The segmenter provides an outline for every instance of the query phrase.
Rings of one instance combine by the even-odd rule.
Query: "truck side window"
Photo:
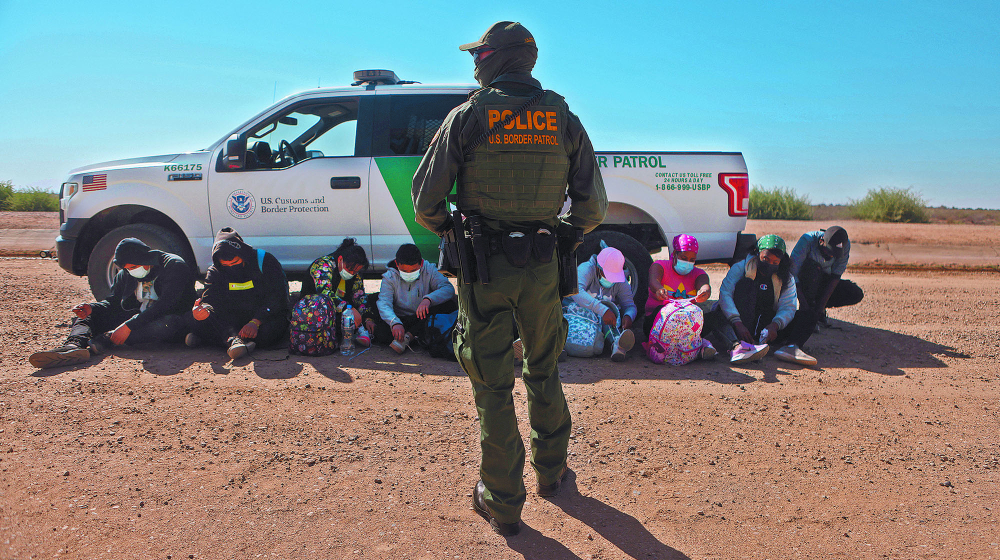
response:
[[[248,137],[246,169],[280,169],[290,167],[305,160],[320,157],[354,156],[358,113],[358,98],[340,98],[335,100],[323,100],[298,105],[290,110],[261,122]]]
[[[436,132],[449,112],[467,99],[467,95],[440,95],[391,95],[389,122],[389,155],[423,155],[427,150]]]

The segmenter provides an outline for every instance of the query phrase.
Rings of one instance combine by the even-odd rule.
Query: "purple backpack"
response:
[[[302,297],[293,309],[290,323],[289,336],[289,352],[309,356],[324,356],[334,353],[337,349],[336,323],[337,315],[336,308],[333,302],[329,297],[319,294],[310,294]]]

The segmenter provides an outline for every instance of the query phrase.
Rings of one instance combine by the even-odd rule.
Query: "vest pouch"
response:
[[[557,238],[554,232],[548,228],[540,227],[532,234],[532,252],[535,258],[541,263],[547,263],[551,262],[556,245]]]
[[[513,266],[521,268],[526,266],[532,251],[532,238],[530,234],[520,231],[511,231],[501,235],[501,245],[504,253],[509,263]]]

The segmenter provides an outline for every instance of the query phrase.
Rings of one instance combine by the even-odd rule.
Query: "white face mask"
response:
[[[144,266],[133,269],[126,269],[127,272],[133,277],[137,279],[141,279],[145,277],[150,273],[151,267],[147,266]]]
[[[339,273],[341,277],[345,280],[349,280],[353,278],[355,276],[345,270],[340,270]]]
[[[407,272],[399,271],[400,276],[403,281],[407,283],[413,283],[419,278],[420,274],[420,269],[412,272]]]

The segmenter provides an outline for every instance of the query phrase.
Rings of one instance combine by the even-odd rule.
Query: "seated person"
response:
[[[696,238],[685,233],[673,237],[671,259],[654,261],[649,270],[648,277],[648,295],[645,307],[643,327],[645,335],[644,339],[648,340],[650,331],[658,313],[665,303],[677,299],[693,299],[697,303],[703,303],[711,297],[711,288],[708,275],[701,269],[694,266],[699,246]]]
[[[388,270],[383,274],[377,302],[377,308],[381,320],[377,322],[374,335],[377,343],[390,345],[398,353],[403,353],[413,339],[421,337],[429,316],[457,311],[456,292],[454,286],[437,269],[434,264],[423,260],[419,248],[413,244],[404,244],[397,250],[395,259],[388,264]]]
[[[245,356],[258,347],[268,347],[287,337],[290,311],[288,284],[282,266],[272,254],[252,248],[231,228],[220,229],[216,237],[212,255],[213,264],[208,270],[205,281],[205,290],[186,318],[190,332],[184,340],[188,346],[195,347],[203,343],[226,347],[228,355],[233,359]]]
[[[359,273],[370,266],[364,248],[353,238],[345,238],[339,247],[331,253],[317,259],[310,265],[308,277],[303,281],[301,295],[307,295],[317,293],[327,296],[334,302],[339,314],[349,305],[354,316],[355,340],[359,346],[367,347],[371,346],[371,334],[374,330],[378,312],[373,307],[365,291],[364,280]],[[338,341],[342,336],[342,321],[338,319],[336,327]]]
[[[846,230],[837,225],[824,230],[820,230],[806,233],[801,236],[791,253],[791,274],[795,277],[800,312],[812,312],[820,323],[826,324],[826,308],[854,305],[864,298],[863,290],[851,281],[841,279],[849,261],[850,243]]]
[[[721,285],[718,303],[706,321],[706,328],[710,325],[716,336],[733,350],[733,364],[762,359],[769,352],[767,347],[759,348],[755,345],[769,344],[781,346],[774,355],[781,360],[808,365],[815,365],[817,360],[800,349],[812,333],[812,325],[805,326],[803,319],[796,311],[796,286],[794,277],[790,273],[790,259],[786,252],[784,240],[775,235],[766,235],[758,240],[758,250],[732,266]],[[754,347],[752,352],[741,351],[741,342]]]
[[[619,362],[625,360],[628,351],[633,347],[635,340],[634,333],[630,330],[638,311],[634,301],[633,295],[624,273],[624,256],[621,251],[613,247],[606,247],[587,261],[578,266],[578,294],[563,299],[564,310],[572,303],[589,311],[600,320],[603,340],[595,341],[594,351],[588,355],[593,355],[602,352],[605,341],[612,343],[612,361]]]
[[[90,357],[107,351],[113,345],[179,341],[184,331],[183,315],[189,310],[195,298],[194,275],[189,265],[177,255],[151,249],[137,238],[126,238],[119,243],[115,250],[114,263],[122,268],[115,277],[110,295],[101,302],[79,304],[71,310],[78,316],[73,320],[69,337],[61,347],[48,351],[34,353],[28,358],[31,365],[41,368],[70,365],[88,361]]]

